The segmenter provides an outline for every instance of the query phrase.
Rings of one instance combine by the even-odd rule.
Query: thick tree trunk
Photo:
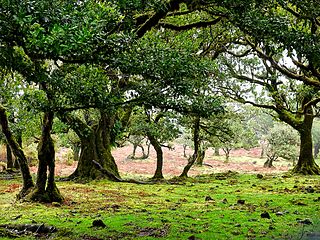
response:
[[[54,174],[55,166],[55,154],[54,145],[53,141],[51,137],[51,132],[53,123],[54,113],[52,112],[45,112],[42,127],[42,134],[39,142],[38,149],[38,161],[39,159],[38,167],[36,185],[34,190],[29,194],[28,198],[34,201],[45,202],[62,202],[63,198],[55,184],[55,172]]]
[[[163,152],[160,144],[158,141],[152,134],[148,133],[147,132],[147,136],[151,144],[155,150],[156,151],[157,159],[156,170],[152,179],[164,179],[162,171],[163,167]]]
[[[194,152],[192,156],[192,157],[189,158],[188,161],[187,165],[184,167],[183,171],[180,175],[179,177],[184,178],[188,177],[188,173],[191,168],[195,162],[198,156],[199,146],[200,127],[200,117],[196,117],[195,121],[194,122],[194,131],[193,136],[194,148]]]
[[[111,180],[115,181],[120,177],[117,166],[111,152],[112,135],[112,131],[114,124],[115,117],[109,116],[105,113],[101,113],[100,121],[97,125],[89,126],[84,122],[80,119],[69,114],[64,114],[63,116],[59,116],[61,120],[68,124],[76,133],[79,137],[81,142],[81,151],[77,167],[73,174],[69,175],[69,179],[73,179],[77,178],[82,179],[87,179],[89,180],[99,178],[104,178],[107,176],[101,173],[94,165],[93,160],[97,162],[106,170],[111,173],[108,177]]]
[[[5,108],[1,105],[0,106],[0,123],[2,127],[2,131],[6,138],[7,143],[9,144],[11,149],[19,164],[22,175],[23,182],[23,186],[22,189],[18,195],[20,198],[25,196],[31,190],[34,185],[31,174],[30,175],[30,170],[28,166],[27,160],[22,149],[14,137],[9,127]]]
[[[319,166],[315,163],[313,155],[312,131],[313,117],[313,116],[306,114],[304,119],[304,123],[297,129],[299,133],[300,137],[300,151],[299,158],[297,163],[291,172],[295,173],[307,175],[320,175],[320,170]]]
[[[7,169],[12,169],[14,166],[14,162],[11,149],[9,145],[10,144],[6,144],[6,151],[7,165]]]

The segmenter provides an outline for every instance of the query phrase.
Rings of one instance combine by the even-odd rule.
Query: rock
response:
[[[206,196],[205,199],[205,201],[213,201],[214,199],[209,196]]]
[[[284,214],[284,212],[276,212],[275,215],[278,216],[283,216]]]
[[[307,218],[308,219],[300,220],[302,219],[297,219],[297,222],[302,224],[309,225],[313,224],[311,220]]]
[[[267,212],[263,212],[262,214],[261,212],[261,216],[260,214],[261,218],[265,218],[270,219],[271,217],[269,213]]]
[[[269,230],[274,230],[276,228],[274,226],[270,225],[269,228]]]
[[[262,174],[258,174],[256,175],[258,179],[262,179],[263,177],[263,175]]]
[[[92,222],[92,227],[100,227],[105,228],[106,226],[106,225],[101,219],[97,219]]]
[[[237,204],[241,205],[245,204],[245,200],[243,200],[239,199],[237,202]]]
[[[235,227],[241,227],[241,224],[235,224]]]
[[[314,193],[315,191],[313,187],[312,186],[308,186],[306,189],[307,192],[310,193]]]

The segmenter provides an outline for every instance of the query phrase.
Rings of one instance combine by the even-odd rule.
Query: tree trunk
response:
[[[297,129],[299,133],[300,137],[300,149],[299,158],[297,163],[291,172],[295,173],[307,175],[319,175],[320,173],[320,169],[319,167],[314,160],[313,153],[312,132],[313,116],[308,114],[305,114],[304,121],[302,125]]]
[[[214,149],[214,156],[220,156],[219,149],[220,148],[216,147]]]
[[[39,159],[38,167],[36,185],[34,190],[29,194],[28,198],[34,201],[43,202],[62,202],[63,198],[55,184],[55,154],[54,145],[53,141],[51,137],[51,132],[53,123],[54,113],[52,112],[45,112],[42,125],[42,132],[40,140],[38,146],[38,161]]]
[[[186,144],[183,144],[183,154],[184,158],[187,158],[186,152],[187,146]]]
[[[275,161],[278,157],[274,154],[270,155],[272,154],[269,154],[265,163],[264,164],[264,168],[271,168],[275,167],[273,165],[273,161]]]
[[[197,156],[196,163],[196,165],[201,166],[203,166],[203,164],[205,156],[205,150],[199,149]]]
[[[12,169],[14,166],[14,162],[11,149],[9,145],[10,144],[6,144],[6,149],[7,165],[7,169]]]
[[[189,158],[188,161],[187,165],[184,167],[183,171],[179,177],[184,178],[188,177],[188,173],[191,168],[195,162],[198,156],[199,146],[200,125],[200,117],[196,117],[195,121],[194,122],[194,131],[193,136],[194,148],[194,152],[192,156],[192,157]]]
[[[73,160],[75,161],[79,161],[80,152],[81,148],[78,144],[77,144],[73,146]]]
[[[147,133],[147,136],[151,144],[155,150],[156,152],[157,157],[157,161],[156,170],[152,179],[164,179],[162,171],[163,167],[163,152],[160,144],[156,138],[151,134],[149,133]]]
[[[0,123],[2,127],[2,131],[6,138],[6,140],[10,147],[16,159],[19,163],[23,181],[23,185],[22,189],[18,195],[19,198],[23,197],[27,194],[28,194],[34,185],[30,172],[28,165],[27,159],[22,149],[14,137],[9,127],[5,108],[1,105],[0,106]]]
[[[81,143],[81,151],[77,167],[75,171],[69,177],[69,179],[75,179],[75,178],[92,180],[98,178],[105,178],[107,175],[101,173],[101,171],[96,168],[92,161],[94,160],[100,164],[106,170],[111,173],[108,177],[109,179],[114,181],[120,177],[117,166],[111,152],[112,135],[112,131],[114,124],[115,116],[109,116],[101,111],[100,121],[97,125],[89,126],[84,122],[80,119],[69,114],[64,114],[63,116],[59,116],[60,119],[71,127],[76,133],[80,139]]]
[[[320,142],[316,142],[314,145],[314,158],[317,158],[320,150]]]
[[[22,134],[20,134],[22,133],[18,134],[16,138],[17,142],[22,149]],[[19,166],[19,162],[15,157],[14,161],[14,165],[13,167],[14,169],[18,169],[20,168]]]

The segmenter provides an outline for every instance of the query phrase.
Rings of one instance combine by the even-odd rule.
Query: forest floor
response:
[[[209,174],[228,171],[229,170],[241,173],[269,173],[267,174],[286,172],[291,168],[292,163],[284,160],[274,162],[274,168],[264,168],[263,165],[266,160],[265,158],[260,159],[261,149],[259,148],[254,148],[249,150],[241,149],[231,151],[229,163],[225,163],[225,157],[223,151],[220,149],[220,156],[214,156],[212,148],[206,152],[205,162],[207,164],[203,167],[195,166],[190,170],[189,176],[195,176],[201,174]],[[128,156],[132,154],[133,147],[130,145],[124,147],[115,149],[112,151],[121,175],[140,175],[143,177],[150,177],[154,173],[156,166],[156,154],[152,148],[150,150],[150,155],[148,159],[132,159]],[[164,161],[163,172],[165,177],[169,178],[180,175],[184,167],[187,163],[187,159],[183,155],[183,148],[179,145],[175,145],[173,150],[170,150],[164,147]],[[66,164],[64,155],[66,154],[66,149],[61,149],[63,150],[57,153],[56,170],[56,174],[59,176],[67,176],[73,172],[78,162],[74,162],[71,164]],[[192,155],[192,149],[188,148],[186,152],[187,157],[188,156]],[[142,155],[141,151],[138,147],[136,157],[141,157]],[[34,173],[37,168],[33,168]]]
[[[87,182],[70,182],[58,181],[57,186],[65,199],[63,203],[44,204],[18,201],[15,197],[21,188],[21,177],[0,173],[0,239],[5,240],[13,239],[96,240],[140,239],[145,240],[157,239],[184,240],[264,239],[313,240],[320,239],[320,176],[295,176],[288,173],[290,163],[282,160],[274,163],[275,168],[269,169],[263,168],[264,159],[260,159],[260,149],[242,150],[233,151],[229,163],[224,163],[224,156],[214,156],[212,150],[208,151],[204,162],[213,166],[193,167],[190,173],[191,178],[182,180],[173,177],[179,175],[187,161],[183,156],[183,149],[177,145],[174,150],[165,150],[164,172],[166,180],[161,182],[140,185],[129,183],[118,183],[102,180]],[[127,157],[132,153],[132,146],[112,150],[123,178],[145,179],[153,175],[155,168],[155,153],[151,151],[150,158],[143,160],[133,160]],[[77,163],[66,164],[67,149],[57,152],[57,175],[66,176],[74,171]],[[192,150],[188,149],[187,155],[192,155]],[[37,169],[33,167],[33,174]]]

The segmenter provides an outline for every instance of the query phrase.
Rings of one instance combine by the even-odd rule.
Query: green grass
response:
[[[259,179],[256,175],[220,174],[195,177],[184,182],[166,183],[151,185],[140,185],[121,183],[115,183],[103,180],[82,184],[71,182],[58,182],[58,186],[67,201],[60,206],[15,201],[15,196],[18,191],[17,184],[20,184],[19,180],[0,180],[0,224],[12,224],[43,223],[57,227],[58,231],[48,236],[43,236],[44,239],[177,239],[187,239],[192,236],[198,239],[304,239],[310,231],[320,232],[320,176],[309,177],[295,176],[269,175]],[[91,227],[94,219],[101,219],[107,226],[103,228]],[[310,219],[313,224],[309,225],[300,223],[299,220]],[[271,219],[260,217],[263,212],[269,212]],[[27,235],[18,239],[33,239],[37,236]],[[306,189],[310,186],[314,189],[313,194]],[[238,204],[237,200],[245,200],[244,204]],[[277,212],[283,212],[282,216],[276,216]]]

